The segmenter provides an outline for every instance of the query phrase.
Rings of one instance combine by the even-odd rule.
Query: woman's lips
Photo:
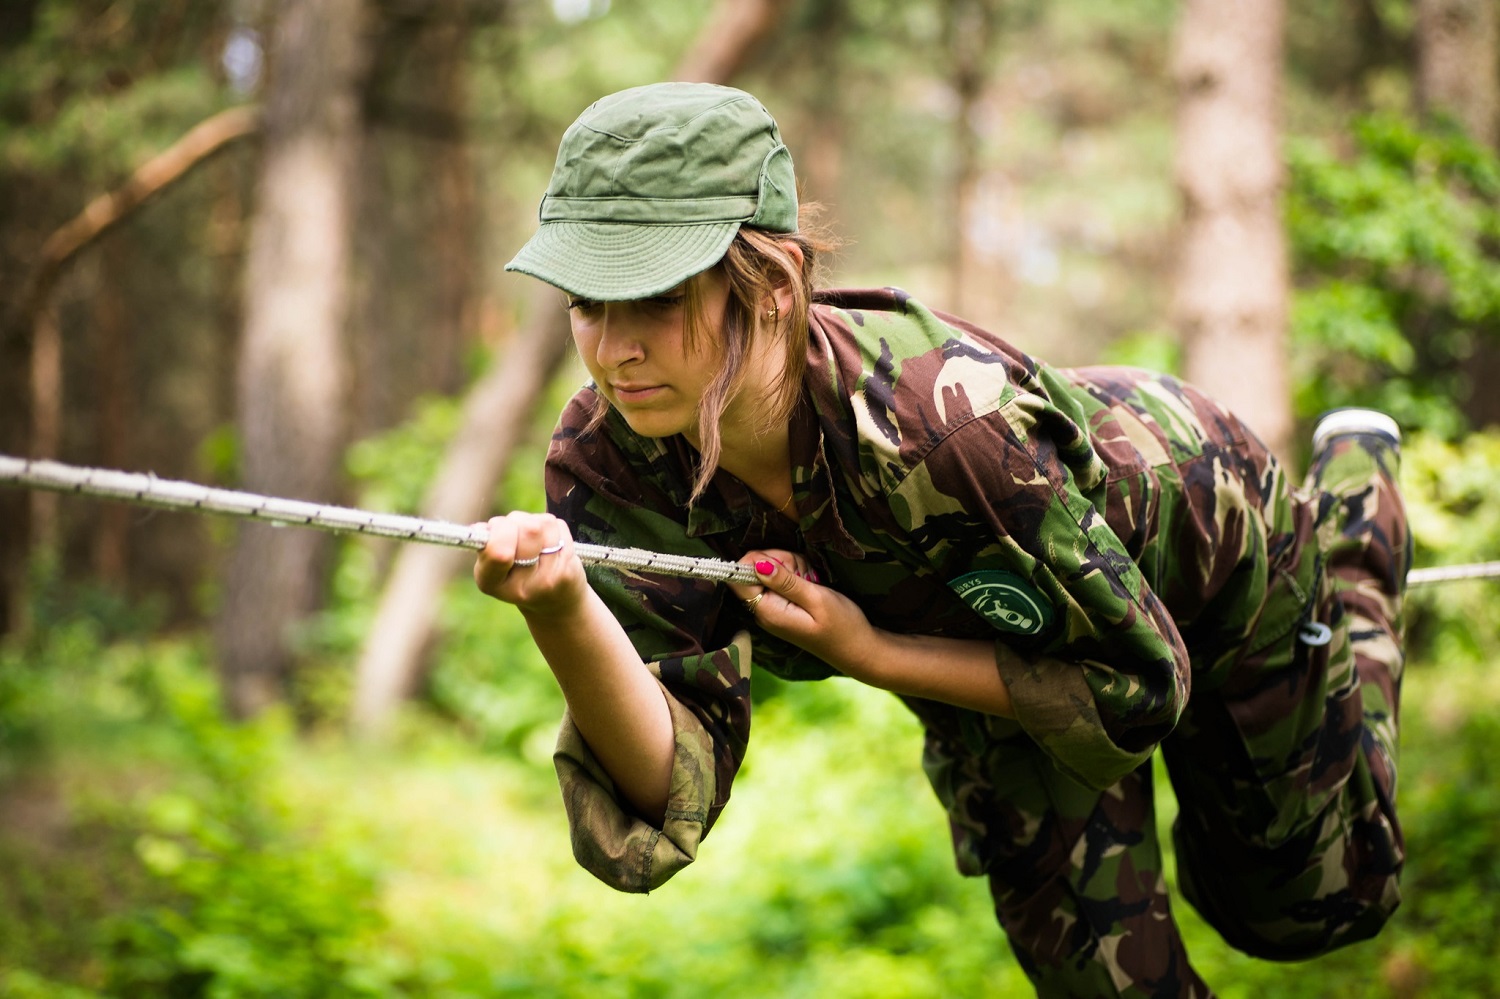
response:
[[[612,384],[612,389],[618,401],[628,403],[642,402],[647,400],[657,393],[663,391],[666,386],[635,383],[627,384]]]

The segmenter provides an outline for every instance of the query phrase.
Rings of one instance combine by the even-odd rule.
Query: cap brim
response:
[[[546,221],[504,269],[530,275],[575,295],[596,301],[628,301],[659,295],[714,265],[723,257],[741,224],[737,221],[677,225],[614,224],[568,221]]]

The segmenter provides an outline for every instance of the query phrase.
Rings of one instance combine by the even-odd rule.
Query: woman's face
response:
[[[652,438],[682,433],[696,440],[699,403],[717,372],[724,317],[729,295],[729,283],[720,268],[713,268],[695,278],[705,326],[690,350],[687,340],[687,307],[686,284],[652,298],[625,302],[597,302],[570,296],[568,308],[575,345],[598,389],[636,433]]]

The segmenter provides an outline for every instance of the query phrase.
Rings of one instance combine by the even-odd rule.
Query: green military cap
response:
[[[505,268],[534,276],[575,295],[599,301],[633,300],[659,294],[719,262],[742,224],[789,233],[797,229],[797,201],[792,160],[772,116],[754,96],[733,88],[701,83],[662,83],[620,91],[591,104],[564,134],[549,185],[539,208],[540,228]]]

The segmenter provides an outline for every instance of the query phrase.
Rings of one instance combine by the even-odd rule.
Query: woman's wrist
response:
[[[861,634],[842,643],[842,647],[827,661],[845,676],[878,689],[890,689],[888,664],[899,654],[895,647],[901,636],[866,623]]]
[[[590,611],[588,605],[591,600],[597,600],[597,596],[586,583],[576,590],[563,589],[550,591],[538,600],[514,603],[533,632],[539,627],[544,628],[570,627],[589,617]]]

